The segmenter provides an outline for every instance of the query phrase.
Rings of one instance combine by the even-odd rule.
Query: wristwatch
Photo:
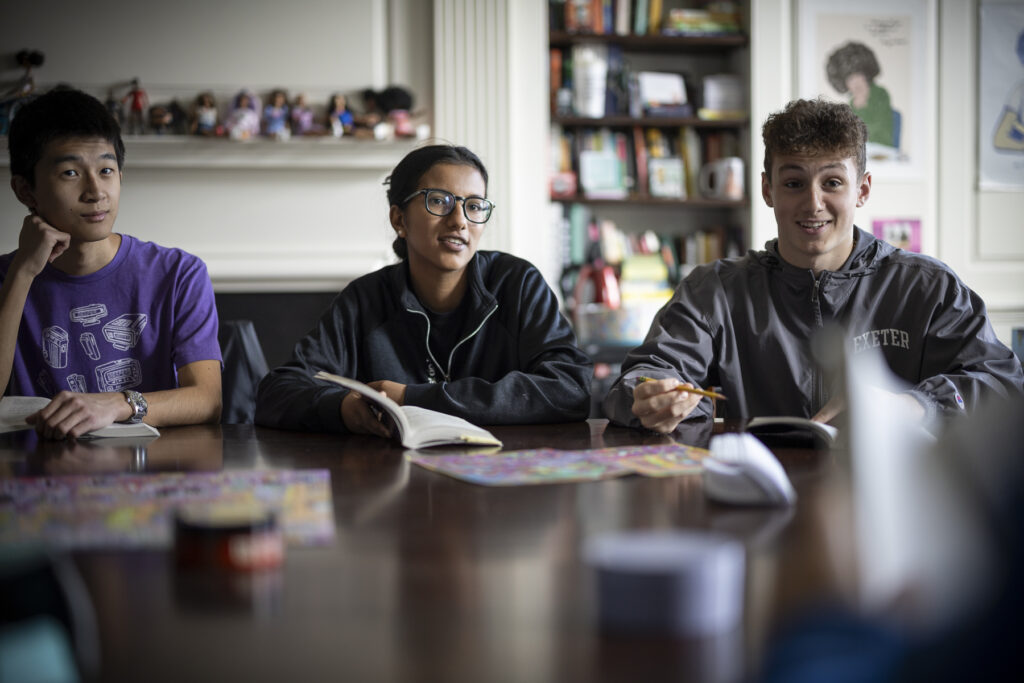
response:
[[[124,390],[123,393],[132,410],[132,414],[124,423],[134,424],[142,422],[146,416],[148,411],[148,403],[142,394],[136,391],[130,390]]]

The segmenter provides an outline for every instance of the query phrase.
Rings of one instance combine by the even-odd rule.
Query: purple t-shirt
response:
[[[112,262],[95,273],[79,277],[70,276],[48,264],[33,281],[20,325],[8,394],[52,397],[61,390],[92,393],[133,389],[143,392],[177,388],[177,368],[199,360],[222,360],[218,339],[218,319],[212,287],[204,262],[189,253],[122,235],[121,244]],[[0,279],[6,278],[14,253],[0,256]]]

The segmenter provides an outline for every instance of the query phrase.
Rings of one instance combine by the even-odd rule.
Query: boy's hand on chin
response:
[[[15,260],[16,264],[20,263],[33,278],[43,270],[47,263],[51,263],[67,249],[70,243],[70,235],[54,228],[38,215],[34,214],[25,217],[19,239],[19,245]]]

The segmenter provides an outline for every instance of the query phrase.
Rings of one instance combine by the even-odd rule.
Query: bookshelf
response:
[[[643,330],[678,281],[698,264],[721,257],[741,254],[749,247],[751,218],[750,153],[749,38],[734,25],[717,33],[669,35],[668,9],[661,21],[640,22],[636,8],[655,4],[626,0],[596,0],[588,4],[582,0],[555,1],[549,4],[550,138],[553,221],[562,234],[563,289],[568,312],[586,349],[599,358],[609,349],[612,356],[639,341],[636,330]],[[668,287],[639,287],[628,279],[634,260],[660,254],[667,265]],[[700,184],[701,169],[711,162],[734,157],[742,159],[738,180],[727,192]],[[682,98],[661,103],[638,85],[644,74],[680,76]],[[743,103],[720,108],[708,107],[709,81],[724,77]],[[594,276],[610,265],[617,272],[621,294],[614,306],[606,303],[602,286],[579,280]],[[602,75],[592,76],[592,64],[604,65],[604,108],[600,107],[601,94],[581,95],[581,88],[600,84]],[[654,184],[653,158],[665,159],[656,168],[670,168],[673,182]],[[608,233],[622,246],[607,254]],[[639,290],[648,293],[632,300],[627,292]],[[568,30],[570,12],[576,12],[574,29]],[[605,7],[604,22],[591,22]],[[647,22],[646,34],[635,30]]]
[[[699,81],[709,71],[736,72],[737,59],[745,58],[749,40],[745,34],[722,36],[607,35],[584,32],[574,33],[556,30],[549,35],[549,49],[561,53],[562,66],[557,68],[564,73],[572,73],[572,66],[565,67],[574,46],[586,44],[612,46],[621,49],[622,58],[631,66],[636,56],[652,55],[660,59],[653,67],[685,74],[687,94],[694,109],[700,104]],[[696,131],[703,145],[713,135],[721,134],[730,137],[729,148],[746,161],[749,155],[741,152],[747,146],[750,125],[749,108],[731,112],[728,118],[703,118],[697,115],[637,115],[606,111],[602,116],[584,116],[558,105],[557,83],[565,83],[566,75],[556,76],[552,73],[553,79],[550,118],[552,128],[570,136],[578,136],[589,130],[609,130],[630,134],[630,154],[635,158],[635,137],[638,131],[690,129]],[[749,206],[749,191],[740,200],[709,200],[688,188],[687,196],[670,203],[679,206],[710,207],[743,209]],[[626,196],[615,201],[630,204],[664,204],[663,198],[650,196],[649,188],[636,185],[636,177]],[[576,201],[599,203],[607,200],[597,197],[588,197],[583,192],[570,196],[551,196],[555,202]],[[580,142],[574,139],[571,144],[570,163],[578,183]],[[701,162],[712,161],[701,153]],[[691,67],[696,65],[703,67],[694,71]],[[692,169],[690,173],[697,174],[700,169]]]

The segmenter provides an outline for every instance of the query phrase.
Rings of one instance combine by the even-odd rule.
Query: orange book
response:
[[[557,109],[557,94],[562,85],[562,68],[563,70],[562,52],[560,48],[551,48],[549,56],[550,72],[550,111],[553,116]]]
[[[604,33],[604,25],[603,2],[602,0],[591,0],[591,8],[590,12],[591,16],[591,27],[594,33],[600,34]]]

